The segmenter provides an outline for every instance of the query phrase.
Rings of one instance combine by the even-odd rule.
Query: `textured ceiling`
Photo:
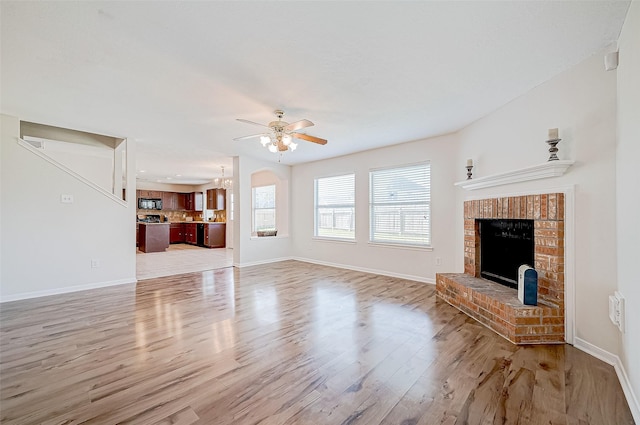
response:
[[[235,142],[231,139],[260,132],[260,128],[235,121],[238,117],[266,124],[274,119],[273,109],[284,109],[289,122],[306,118],[316,123],[305,132],[330,140],[325,147],[301,141],[297,151],[282,155],[283,164],[301,163],[453,132],[471,123],[616,41],[630,2],[626,1],[557,1],[293,2],[152,2],[15,2],[1,1],[1,112],[30,121],[137,140],[137,167],[152,179],[182,175],[184,183],[219,176],[222,164],[229,176],[233,155],[249,155],[277,162],[278,156],[261,147],[257,139]]]

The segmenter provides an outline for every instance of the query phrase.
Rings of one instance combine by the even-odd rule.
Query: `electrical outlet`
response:
[[[68,203],[70,204],[74,202],[74,198],[73,195],[67,194],[61,194],[61,198],[60,202],[63,203]]]
[[[100,260],[98,259],[92,259],[91,262],[91,268],[99,268],[100,266]]]
[[[441,257],[436,257],[435,260],[435,265],[437,266],[441,266]]]

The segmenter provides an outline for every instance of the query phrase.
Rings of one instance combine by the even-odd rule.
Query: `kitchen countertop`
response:
[[[226,224],[226,222],[222,222],[204,221],[169,221],[171,222],[166,222],[164,223],[171,224]]]
[[[227,223],[225,222],[221,222],[199,221],[170,221],[157,223],[149,222],[137,221],[136,224],[141,225],[139,224],[146,225],[160,225],[181,224],[207,224],[222,225]]]

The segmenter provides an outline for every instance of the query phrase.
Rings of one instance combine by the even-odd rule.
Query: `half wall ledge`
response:
[[[477,278],[467,274],[451,273],[436,273],[436,284],[437,296],[466,314],[494,331],[516,345],[539,344],[559,344],[565,342],[564,315],[562,308],[539,300],[537,306],[523,305],[518,299],[516,290],[481,278]]]

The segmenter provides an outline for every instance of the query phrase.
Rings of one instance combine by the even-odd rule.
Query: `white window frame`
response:
[[[271,184],[267,185],[264,185],[252,187],[252,231],[255,235],[258,231],[269,230],[277,230],[277,189],[275,184]],[[273,187],[274,199],[274,203],[273,208],[259,208],[256,205],[256,189],[268,188],[266,187]],[[256,224],[256,211],[261,210],[270,210],[273,209],[274,214],[273,223],[273,228],[266,229],[257,229]]]
[[[346,173],[332,176],[319,177],[314,179],[314,238],[331,240],[348,241],[355,241],[356,235],[356,229],[355,225],[356,221],[355,184],[355,173]],[[319,199],[319,184],[328,183],[333,179],[343,178],[345,177],[351,177],[352,181],[353,199],[353,203],[326,203],[320,204]],[[320,209],[329,209],[333,210],[331,214],[332,228],[335,232],[335,209],[351,209],[351,217],[350,224],[352,235],[350,236],[347,234],[339,235],[321,234],[320,227],[321,220],[320,215]]]
[[[430,161],[375,169],[369,170],[369,243],[403,247],[424,248],[431,249],[432,235],[431,210],[431,168]],[[399,191],[406,190],[399,200],[383,200],[379,197],[386,192],[382,187],[385,181],[389,181],[390,175],[395,171],[400,175],[404,174],[407,179],[416,180],[415,184],[411,183],[405,187],[398,187]],[[393,222],[385,222],[376,218],[382,214],[381,210],[386,207],[390,215],[394,215]],[[426,185],[426,193],[417,193],[411,200],[411,193],[407,190],[417,188],[421,185]],[[411,234],[409,230],[413,219],[413,226],[425,227],[425,233],[420,232]],[[379,228],[385,225],[398,230],[394,232],[390,230],[386,233]],[[426,176],[420,176],[419,167],[426,167]],[[415,220],[423,220],[419,216],[424,216],[424,224]],[[392,233],[397,233],[395,238]]]

